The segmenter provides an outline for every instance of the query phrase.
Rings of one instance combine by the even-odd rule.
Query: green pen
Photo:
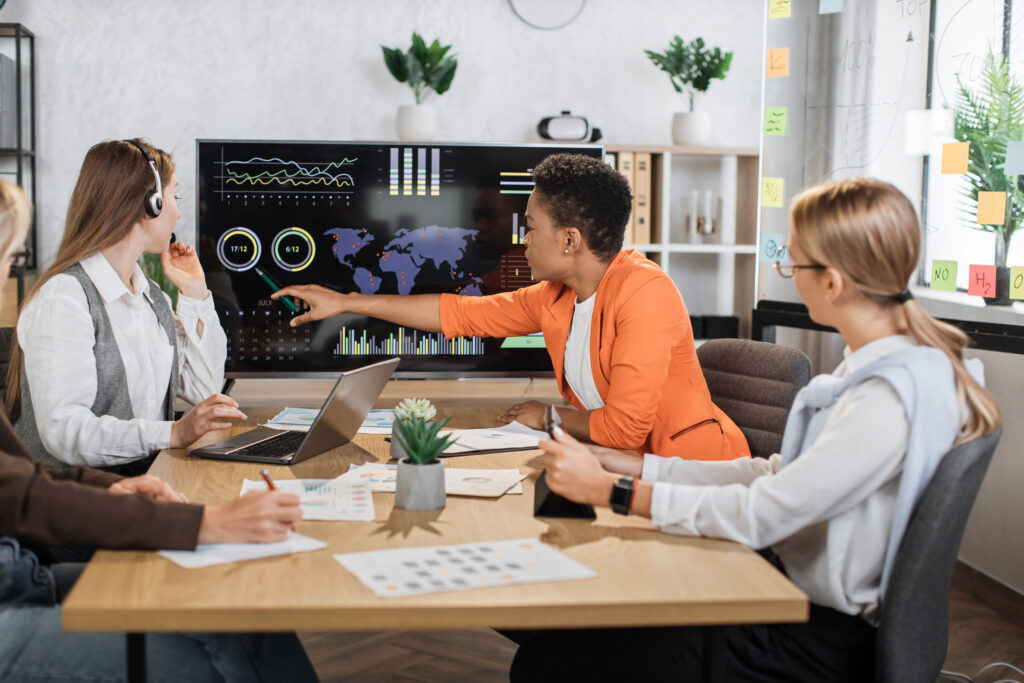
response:
[[[281,289],[281,286],[276,283],[271,277],[258,267],[254,267],[256,272],[271,288],[274,293]],[[299,310],[299,307],[287,296],[283,296],[279,299],[290,311],[294,312]]]

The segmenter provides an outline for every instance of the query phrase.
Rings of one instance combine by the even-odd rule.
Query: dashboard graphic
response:
[[[229,344],[226,372],[229,377],[284,375],[332,375],[382,357],[401,356],[399,372],[408,376],[538,374],[552,371],[541,337],[534,343],[522,343],[529,338],[452,338],[353,315],[343,315],[294,329],[288,323],[301,309],[289,296],[275,301],[269,295],[288,285],[317,284],[340,291],[371,295],[437,293],[479,296],[504,292],[535,284],[522,241],[533,166],[550,154],[569,151],[602,157],[602,147],[436,143],[432,144],[201,140],[197,142],[198,232],[199,253]]]

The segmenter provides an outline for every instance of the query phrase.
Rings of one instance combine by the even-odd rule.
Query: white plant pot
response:
[[[397,132],[399,140],[432,140],[436,134],[437,126],[437,112],[431,104],[420,104],[418,105],[403,105],[398,108],[397,117]]]
[[[705,145],[709,144],[711,133],[711,120],[709,114],[702,112],[680,112],[674,114],[672,126],[672,138],[674,143],[678,145]]]
[[[407,510],[432,510],[444,507],[446,501],[444,464],[439,460],[425,465],[417,465],[405,458],[398,463],[396,482],[395,506]]]

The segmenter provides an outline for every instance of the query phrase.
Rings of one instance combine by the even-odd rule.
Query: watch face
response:
[[[610,497],[609,504],[613,511],[620,514],[629,514],[634,491],[634,479],[631,477],[622,477],[614,485]]]

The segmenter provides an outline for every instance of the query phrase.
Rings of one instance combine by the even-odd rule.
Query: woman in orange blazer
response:
[[[273,294],[274,298],[287,295],[302,301],[309,311],[291,320],[294,326],[344,313],[365,315],[451,337],[468,336],[503,337],[543,332],[561,394],[578,410],[560,410],[564,429],[576,437],[610,447],[704,460],[721,460],[750,455],[740,429],[713,404],[697,360],[689,318],[679,291],[665,273],[637,251],[621,251],[625,225],[631,209],[631,195],[625,179],[603,162],[583,155],[559,154],[547,158],[533,170],[534,190],[527,204],[525,254],[539,284],[506,293],[476,298],[449,294],[387,295],[342,294],[316,285],[289,286]],[[514,406],[501,418],[542,429],[544,405],[534,400]]]

